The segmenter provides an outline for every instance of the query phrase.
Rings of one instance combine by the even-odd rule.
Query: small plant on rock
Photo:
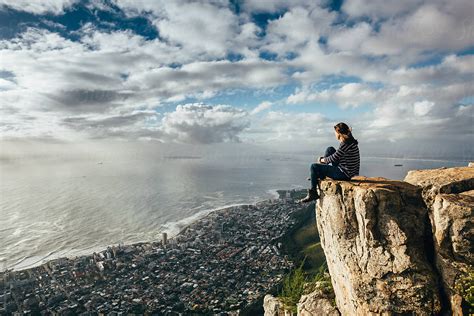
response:
[[[458,278],[455,283],[455,289],[458,294],[462,296],[465,301],[469,304],[469,312],[471,316],[474,312],[474,269],[471,265],[465,273]]]
[[[279,297],[285,306],[287,310],[291,312],[296,314],[297,310],[297,304],[304,293],[305,284],[307,280],[304,274],[303,268],[304,260],[300,266],[292,271],[284,278],[283,282],[283,286],[281,291]]]

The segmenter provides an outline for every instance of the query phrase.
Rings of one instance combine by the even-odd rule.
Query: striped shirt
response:
[[[360,164],[360,157],[358,145],[357,141],[347,142],[341,142],[339,147],[335,153],[329,156],[324,158],[325,162],[334,164],[339,162],[338,166],[340,170],[350,178],[359,174]]]

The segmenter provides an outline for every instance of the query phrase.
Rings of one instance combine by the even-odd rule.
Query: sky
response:
[[[332,127],[341,120],[349,124],[360,143],[363,155],[394,155],[410,157],[444,157],[469,160],[474,158],[474,1],[470,0],[384,0],[292,1],[248,0],[244,1],[76,0],[0,0],[0,144],[10,144],[69,144],[100,142],[187,144],[204,147],[225,143],[304,151],[336,143]]]

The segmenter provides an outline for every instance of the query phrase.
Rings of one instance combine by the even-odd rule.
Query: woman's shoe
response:
[[[317,193],[316,189],[308,189],[308,193],[306,197],[298,201],[298,203],[305,203],[317,200],[319,197],[318,193]]]

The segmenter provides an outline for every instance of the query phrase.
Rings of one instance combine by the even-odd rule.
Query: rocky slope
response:
[[[461,315],[467,313],[466,304],[454,289],[456,280],[474,264],[473,250],[474,244],[474,167],[411,171],[403,182],[377,178],[358,177],[350,181],[339,181],[327,180],[321,182],[321,198],[316,205],[316,216],[318,228],[332,281],[338,310],[333,314],[352,315],[374,315],[411,314],[422,315],[445,314]],[[300,315],[319,315],[324,312],[319,306],[326,306],[317,293],[302,298],[298,307]]]

